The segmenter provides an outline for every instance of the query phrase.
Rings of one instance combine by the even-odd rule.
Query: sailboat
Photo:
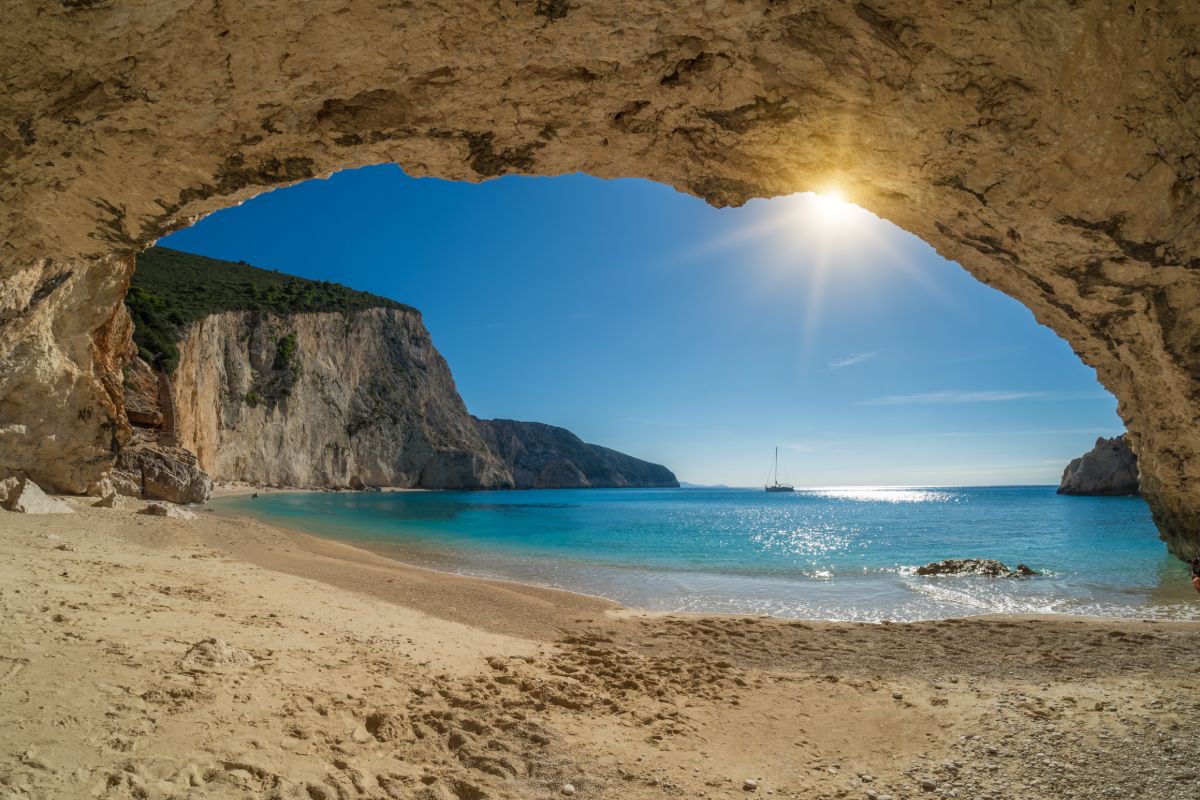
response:
[[[774,461],[771,473],[768,476],[768,482],[764,487],[766,492],[794,492],[794,486],[780,483],[778,479],[778,447],[776,447]]]

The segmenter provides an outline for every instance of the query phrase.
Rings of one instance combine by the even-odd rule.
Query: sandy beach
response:
[[[753,618],[646,615],[586,596],[414,569],[346,545],[203,511],[193,521],[150,517],[69,499],[77,514],[37,516],[0,513],[0,798],[388,798],[392,799],[745,797],[826,798],[1193,798],[1200,795],[1200,624],[1064,618],[982,618],[902,625],[830,624]]]

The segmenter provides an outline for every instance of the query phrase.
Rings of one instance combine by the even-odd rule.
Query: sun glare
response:
[[[845,200],[841,192],[836,189],[832,189],[808,196],[808,201],[802,208],[802,213],[811,213],[826,224],[841,226],[853,221],[863,211],[859,207]]]

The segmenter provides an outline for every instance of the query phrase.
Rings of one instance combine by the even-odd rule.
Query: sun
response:
[[[857,206],[847,201],[838,189],[832,188],[808,196],[808,200],[802,213],[808,213],[827,225],[840,227],[854,220],[860,210]]]

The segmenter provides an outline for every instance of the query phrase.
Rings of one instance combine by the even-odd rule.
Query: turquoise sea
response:
[[[211,504],[220,513],[247,514],[285,527],[350,542],[404,562],[462,574],[508,579],[607,597],[633,607],[659,611],[758,613],[807,619],[901,621],[996,613],[1052,613],[1151,618],[1200,618],[1200,597],[1188,586],[1186,565],[1168,556],[1141,498],[1063,497],[1047,486],[1022,487],[817,489],[772,495],[757,489],[550,490],[469,492],[281,493],[221,498]],[[1024,562],[1045,575],[1025,580],[915,576],[916,566],[950,557],[996,558],[1012,566]]]

